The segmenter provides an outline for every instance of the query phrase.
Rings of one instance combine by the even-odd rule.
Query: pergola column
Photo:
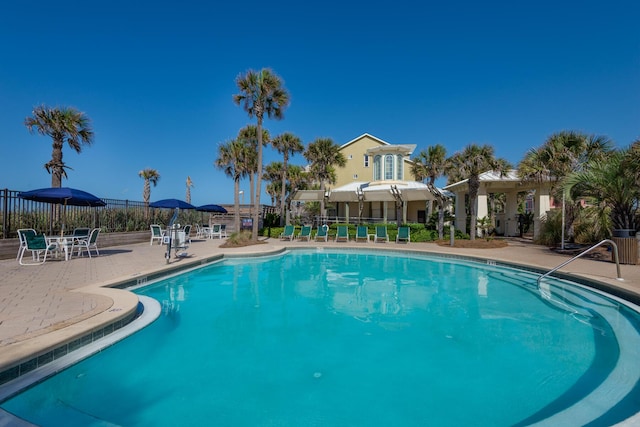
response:
[[[536,189],[534,201],[534,239],[538,237],[540,233],[542,220],[550,209],[550,202],[549,187],[538,187]]]
[[[465,198],[465,192],[455,192],[456,197],[455,206],[455,227],[460,230],[464,233],[467,233],[466,224]]]
[[[349,202],[345,202],[345,213],[346,221],[347,225],[349,223],[350,209],[350,204]]]
[[[478,220],[485,217],[488,217],[488,204],[486,186],[481,185],[478,191],[478,194],[476,200],[476,217]],[[476,231],[477,237],[480,237],[482,235],[482,231],[477,226]]]

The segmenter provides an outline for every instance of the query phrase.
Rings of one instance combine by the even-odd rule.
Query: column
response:
[[[550,209],[550,204],[549,187],[542,187],[542,186],[536,189],[534,201],[534,239],[538,237],[540,233],[541,229],[542,218],[546,216],[547,213]]]
[[[465,198],[466,192],[456,192],[455,209],[455,227],[460,230],[464,233],[467,233],[466,224]]]

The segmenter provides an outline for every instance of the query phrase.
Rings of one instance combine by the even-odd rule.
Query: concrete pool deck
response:
[[[68,261],[53,259],[42,265],[20,266],[15,259],[0,261],[0,372],[56,349],[62,344],[94,332],[135,313],[138,301],[134,294],[113,286],[147,281],[174,271],[210,262],[217,257],[259,254],[280,251],[288,247],[346,247],[406,250],[467,256],[529,266],[549,270],[572,257],[556,253],[543,246],[534,245],[524,240],[510,239],[508,247],[497,249],[468,249],[439,246],[434,243],[366,243],[281,241],[271,237],[263,244],[240,248],[219,248],[224,239],[194,240],[188,250],[189,257],[180,259],[172,258],[168,266],[164,258],[166,247],[144,243],[100,249],[100,256],[94,257],[73,258]],[[621,265],[622,281],[616,280],[616,265],[611,262],[581,258],[562,268],[560,272],[593,280],[640,296],[640,265]]]

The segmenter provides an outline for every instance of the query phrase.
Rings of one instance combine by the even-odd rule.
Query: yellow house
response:
[[[329,203],[326,217],[320,220],[324,222],[386,222],[390,221],[413,222],[427,222],[427,205],[436,198],[427,184],[415,181],[411,173],[411,162],[410,157],[416,147],[415,145],[394,145],[366,133],[340,146],[340,152],[346,157],[347,163],[345,167],[336,169],[336,184],[323,195],[316,191],[299,192],[294,195],[294,200],[319,200],[316,198],[324,196]]]

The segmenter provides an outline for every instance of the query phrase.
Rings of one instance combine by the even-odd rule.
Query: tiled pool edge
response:
[[[0,387],[7,383],[61,358],[72,352],[82,348],[120,329],[135,320],[140,314],[139,309],[136,312],[120,320],[110,323],[99,329],[88,333],[72,341],[62,344],[51,350],[8,368],[0,372]],[[206,266],[225,259],[254,258],[278,255],[288,251],[315,250],[309,247],[286,247],[253,253],[220,254],[189,262],[184,264],[170,265],[166,268],[147,274],[143,274],[127,279],[114,281],[100,286],[110,288],[123,289],[133,289],[175,275]],[[484,264],[515,268],[540,274],[547,272],[545,268],[475,256],[444,253],[416,250],[381,248],[367,248],[366,250],[437,257],[447,259],[456,259]],[[636,304],[640,306],[640,297],[637,293],[613,286],[606,283],[576,275],[559,272],[554,272],[553,277],[565,279],[605,292]],[[354,247],[345,247],[339,248],[331,247],[326,250],[349,251],[360,251],[364,248]]]
[[[137,310],[125,317],[105,325],[101,328],[89,332],[68,342],[64,342],[54,348],[25,361],[19,362],[0,371],[0,388],[12,381],[37,369],[47,365],[104,337],[124,327],[140,316],[142,307],[139,303]],[[101,286],[106,288],[125,289],[141,286],[147,283],[207,265],[223,259],[225,255],[216,255],[183,264],[174,265],[159,271],[122,280],[118,280]]]

